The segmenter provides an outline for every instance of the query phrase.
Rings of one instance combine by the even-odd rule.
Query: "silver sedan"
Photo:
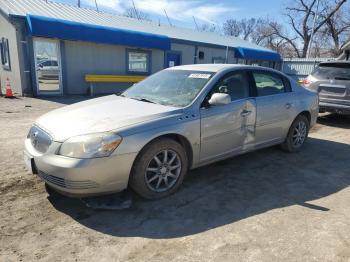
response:
[[[295,152],[301,149],[307,139],[309,128],[315,124],[318,113],[318,95],[301,87],[293,80],[278,71],[261,67],[209,64],[211,65],[191,65],[169,68],[153,75],[133,86],[119,96],[113,95],[93,99],[57,109],[42,116],[32,126],[25,141],[24,159],[29,170],[42,178],[48,187],[70,196],[88,196],[123,191],[129,187],[145,198],[154,199],[164,197],[176,191],[180,186],[189,170],[237,155],[266,147],[280,144],[282,149],[289,152]]]

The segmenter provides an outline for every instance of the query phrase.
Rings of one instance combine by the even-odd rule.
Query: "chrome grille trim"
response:
[[[51,136],[44,131],[38,127],[34,125],[35,126],[32,126],[27,136],[28,140],[29,138],[32,145],[38,152],[42,153],[46,153],[48,149],[52,142],[52,140]]]
[[[74,181],[68,180],[54,176],[46,174],[46,173],[40,170],[38,170],[38,176],[42,178],[44,180],[48,182],[63,188],[72,189],[86,189],[97,188],[98,186],[99,185],[95,182],[87,180],[88,181]]]

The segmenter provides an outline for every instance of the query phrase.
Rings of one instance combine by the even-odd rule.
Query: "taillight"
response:
[[[304,79],[303,81],[303,85],[310,85],[311,83],[311,81],[307,79]]]
[[[305,79],[303,80],[298,81],[300,85],[305,86],[303,87],[307,87],[313,82],[308,79]]]

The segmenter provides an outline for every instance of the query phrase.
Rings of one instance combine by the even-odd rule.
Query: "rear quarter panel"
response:
[[[317,92],[314,92],[306,89],[300,86],[296,81],[292,80],[291,82],[292,86],[292,89],[295,95],[295,104],[296,116],[305,111],[310,113],[310,127],[315,126],[318,115],[319,109],[319,100]]]

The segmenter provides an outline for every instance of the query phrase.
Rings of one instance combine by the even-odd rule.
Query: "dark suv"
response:
[[[316,69],[309,75],[307,79],[303,81],[303,85],[308,89],[314,90],[319,93],[319,106],[320,112],[330,112],[340,114],[346,114],[350,115],[350,62],[344,61],[336,61],[334,62],[326,62],[320,63]]]

